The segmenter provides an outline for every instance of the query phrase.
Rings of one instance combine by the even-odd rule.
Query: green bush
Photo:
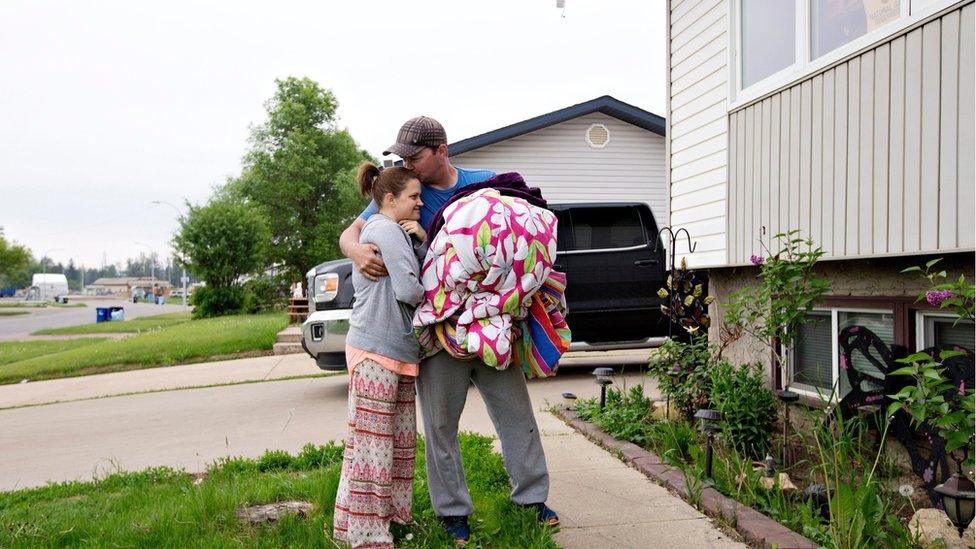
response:
[[[284,309],[287,301],[287,284],[278,278],[261,276],[247,281],[243,284],[244,298],[242,306],[242,311],[249,314],[253,314],[275,310]]]
[[[660,391],[669,398],[672,409],[677,409],[686,417],[691,417],[698,408],[708,407],[708,396],[710,352],[705,336],[697,336],[689,343],[669,339],[649,358],[648,372],[656,377]]]
[[[738,368],[725,361],[717,364],[710,369],[710,398],[713,408],[722,413],[722,424],[723,436],[729,445],[748,456],[761,459],[769,449],[772,425],[776,417],[776,407],[774,395],[765,387],[762,367],[757,364],[744,365]]]
[[[193,318],[203,318],[227,315],[238,314],[242,311],[245,300],[245,292],[241,286],[219,287],[203,286],[195,290],[191,296],[191,303],[194,307]]]

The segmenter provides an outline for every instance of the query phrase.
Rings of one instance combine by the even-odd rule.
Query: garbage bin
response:
[[[123,307],[116,306],[110,308],[109,316],[111,321],[124,321],[124,311]]]
[[[99,323],[111,320],[110,313],[110,309],[105,307],[97,307],[96,310],[96,323]]]

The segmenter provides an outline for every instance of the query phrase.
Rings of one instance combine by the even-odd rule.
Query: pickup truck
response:
[[[665,284],[665,251],[662,246],[655,246],[659,230],[650,209],[645,203],[618,203],[549,204],[549,208],[558,216],[558,231],[556,269],[567,274],[566,296],[569,312],[567,318],[574,340],[569,350],[600,350],[652,346],[668,334],[668,321],[661,313],[657,291]],[[347,258],[323,263],[307,272],[311,314],[302,326],[302,346],[323,370],[345,370],[345,341],[354,293],[351,280],[352,264]]]

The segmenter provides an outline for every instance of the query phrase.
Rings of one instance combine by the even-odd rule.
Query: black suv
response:
[[[657,292],[664,284],[666,276],[663,246],[655,246],[658,228],[651,211],[645,203],[619,203],[550,204],[550,209],[558,216],[558,233],[556,269],[567,274],[568,321],[574,339],[570,350],[626,348],[649,346],[668,332],[668,323],[661,313]],[[345,369],[344,346],[354,291],[351,282],[352,262],[346,258],[321,264],[307,273],[311,314],[302,329],[302,342],[305,349],[317,362],[321,369]]]

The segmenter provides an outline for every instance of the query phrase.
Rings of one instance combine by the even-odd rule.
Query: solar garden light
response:
[[[952,475],[947,481],[935,487],[934,491],[941,495],[944,510],[949,519],[958,530],[961,538],[964,536],[964,532],[973,519],[976,508],[976,486],[972,480],[957,472]]]
[[[788,432],[790,424],[790,404],[799,400],[798,394],[789,390],[781,390],[777,392],[777,396],[784,404],[784,411],[783,434],[781,462],[784,468],[789,465],[788,454],[789,450],[787,442]]]
[[[713,445],[715,434],[721,431],[719,423],[723,417],[720,412],[708,409],[700,409],[694,414],[694,418],[700,420],[699,430],[707,434],[707,439],[705,473],[706,477],[712,478],[713,449]]]
[[[682,370],[680,364],[675,364],[666,374],[671,378],[672,382],[672,386],[676,385],[677,379],[681,374]],[[666,419],[670,420],[670,402],[671,398],[669,393],[666,400]]]
[[[570,392],[566,392],[562,394],[564,408],[568,410],[576,410],[577,396]]]
[[[601,410],[605,407],[606,395],[606,390],[607,386],[613,384],[613,377],[614,373],[612,368],[597,368],[591,373],[596,376],[595,383],[601,386],[600,408]]]

